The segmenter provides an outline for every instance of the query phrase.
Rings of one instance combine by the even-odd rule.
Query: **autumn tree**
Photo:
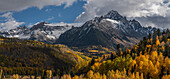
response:
[[[87,73],[87,77],[90,79],[93,77],[93,71],[91,70]]]
[[[159,46],[160,44],[160,42],[157,35],[156,40],[156,45]]]

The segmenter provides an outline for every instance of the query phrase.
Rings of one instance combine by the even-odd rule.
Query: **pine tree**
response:
[[[148,38],[151,39],[151,33],[149,33]]]
[[[112,51],[111,56],[111,60],[114,61],[112,60],[116,58],[116,57]]]
[[[165,44],[167,41],[167,37],[165,36],[162,37],[162,43],[164,40]]]
[[[167,33],[169,33],[170,32],[168,28],[166,32]]]
[[[119,43],[117,46],[117,55],[120,56],[121,56],[121,45]]]
[[[160,29],[157,30],[157,35],[160,36],[161,34]]]
[[[118,50],[122,47],[121,46],[119,43],[117,46],[117,50]]]
[[[165,31],[165,30],[163,30],[162,35],[167,33]]]
[[[156,38],[157,36],[156,31],[154,31],[153,36],[153,44],[157,43],[156,42]]]
[[[166,56],[170,57],[169,53],[170,54],[169,52],[170,52],[169,49],[170,51],[170,47],[167,45],[165,45],[165,51],[164,55],[166,58]]]
[[[90,64],[91,64],[91,67],[95,62],[95,58],[93,57]]]

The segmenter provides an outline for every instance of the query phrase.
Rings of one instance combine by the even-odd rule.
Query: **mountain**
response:
[[[156,28],[148,27],[142,27],[140,23],[134,19],[135,20],[128,20],[117,12],[117,11],[112,10],[105,15],[100,17],[95,17],[95,18],[91,20],[86,22],[85,24],[80,27],[76,27],[71,29],[60,35],[59,40],[58,38],[57,43],[63,44],[67,45],[71,47],[77,47],[88,46],[97,45],[101,45],[105,47],[112,48],[116,48],[117,44],[119,44],[123,47],[125,47],[133,45],[139,42],[139,40],[146,36],[150,33],[153,33],[154,30],[156,30]]]
[[[15,38],[26,39],[35,40],[48,43],[54,43],[57,38],[58,40],[58,38],[61,34],[75,26],[76,26],[77,28],[78,24],[66,24],[62,23],[58,24],[60,23],[56,24],[50,24],[46,22],[40,22],[42,23],[38,23],[31,27],[32,28],[28,28],[25,26],[17,27],[16,29],[12,29],[8,31],[0,32],[0,35],[6,37]]]

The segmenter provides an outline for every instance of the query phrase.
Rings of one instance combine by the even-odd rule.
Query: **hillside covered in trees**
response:
[[[14,74],[25,75],[42,75],[46,69],[54,71],[52,72],[54,73],[67,74],[65,73],[71,72],[71,68],[77,64],[77,63],[85,61],[88,61],[90,58],[83,55],[79,52],[74,51],[70,49],[66,46],[62,45],[56,45],[46,44],[42,42],[27,40],[23,40],[12,38],[8,38],[0,37],[0,69],[2,69],[4,75],[10,75]]]
[[[60,78],[63,79],[81,79],[85,78],[90,79],[133,79],[169,79],[170,77],[169,72],[170,74],[170,31],[167,29],[166,31],[160,32],[159,28],[158,30],[153,33],[153,35],[149,34],[148,37],[144,37],[140,42],[133,47],[129,48],[130,49],[125,48],[123,52],[119,44],[117,47],[117,51],[113,52],[109,55],[103,55],[102,57],[95,59],[94,57],[88,64],[88,65],[81,67],[77,70],[75,71],[76,75],[64,75]]]

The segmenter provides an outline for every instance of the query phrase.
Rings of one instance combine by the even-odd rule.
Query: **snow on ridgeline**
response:
[[[68,23],[60,22],[62,23],[57,23],[45,24],[47,26],[67,26],[68,25],[69,26],[80,27],[84,24],[82,23]]]

